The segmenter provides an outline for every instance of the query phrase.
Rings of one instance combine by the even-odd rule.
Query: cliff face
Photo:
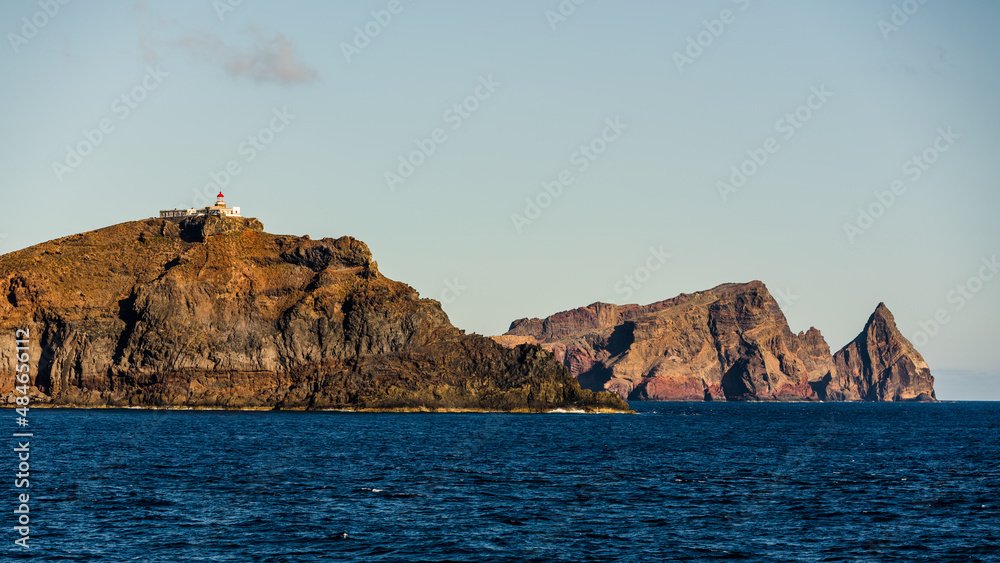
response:
[[[834,356],[837,377],[834,385],[827,389],[827,398],[833,400],[902,401],[913,400],[935,400],[933,385],[934,380],[926,363],[910,342],[901,335],[896,326],[892,314],[881,302],[860,334]]]
[[[349,237],[321,240],[266,234],[258,220],[199,218],[178,223],[156,219],[126,223],[45,243],[0,257],[0,333],[11,337],[0,340],[0,393],[13,400],[14,329],[30,329],[35,400],[61,405],[323,408],[440,408],[510,410],[541,410],[558,407],[625,410],[628,405],[612,394],[584,391],[552,355],[532,345],[507,350],[488,339],[455,329],[436,301],[419,298],[414,289],[381,276],[366,244]]]
[[[834,357],[818,329],[793,335],[777,303],[760,281],[743,284],[729,284],[645,306],[597,303],[542,319],[523,319],[513,322],[508,332],[494,339],[508,346],[533,342],[553,351],[586,388],[611,390],[631,400],[904,400],[933,398],[932,379],[922,358],[896,329],[890,313],[881,305],[860,337]]]

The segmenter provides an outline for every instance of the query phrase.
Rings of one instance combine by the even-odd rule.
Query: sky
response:
[[[454,324],[473,333],[501,334],[515,318],[540,317],[596,302],[645,304],[731,282],[763,281],[777,298],[794,332],[817,326],[835,351],[855,337],[880,301],[931,366],[941,400],[1000,400],[999,190],[1000,4],[986,0],[694,1],[509,0],[498,2],[449,0],[303,1],[218,0],[93,2],[50,0],[0,2],[0,101],[0,254],[82,231],[158,215],[159,210],[206,205],[221,188],[229,204],[262,221],[267,232],[322,237],[353,236],[369,244],[382,273],[441,303]]]

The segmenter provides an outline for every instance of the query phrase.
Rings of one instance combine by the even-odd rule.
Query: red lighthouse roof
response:
[[[220,191],[218,195],[216,196],[219,198],[223,198],[224,196],[222,192]]]

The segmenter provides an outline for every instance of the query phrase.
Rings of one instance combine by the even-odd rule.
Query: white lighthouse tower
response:
[[[210,208],[206,208],[207,214],[216,215],[226,217],[236,217],[240,216],[240,208],[236,207],[230,208],[226,206],[224,195],[220,190],[217,196],[216,204]]]
[[[161,218],[176,220],[181,220],[185,217],[210,215],[224,217],[241,217],[240,207],[227,207],[224,197],[224,194],[220,191],[217,196],[215,205],[196,209],[195,208],[185,209],[161,210],[160,215]]]

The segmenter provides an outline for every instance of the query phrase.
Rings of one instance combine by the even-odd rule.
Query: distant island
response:
[[[833,355],[819,330],[814,328],[794,335],[777,303],[760,280],[741,284],[725,284],[706,291],[687,294],[645,306],[598,303],[539,319],[522,319],[512,322],[509,332],[493,338],[509,347],[535,343],[554,353],[586,389],[612,391],[629,400],[723,400],[936,401],[930,368],[909,341],[899,333],[892,315],[884,303],[879,304],[858,336]]]
[[[30,331],[31,405],[90,407],[144,407],[256,409],[342,409],[384,411],[496,411],[541,412],[557,409],[597,412],[631,412],[627,403],[614,393],[585,391],[554,356],[535,344],[507,348],[486,337],[466,334],[453,326],[437,301],[421,299],[413,288],[382,276],[366,244],[351,237],[318,240],[265,233],[261,222],[225,205],[221,192],[214,207],[161,211],[163,217],[121,224],[58,239],[0,256],[0,333],[11,336],[0,340],[0,393],[10,405],[15,399],[16,329]]]

